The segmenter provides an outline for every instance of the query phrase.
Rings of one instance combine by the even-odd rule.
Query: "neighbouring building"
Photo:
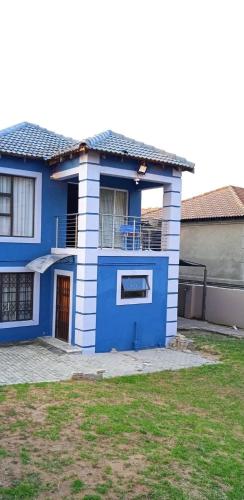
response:
[[[53,336],[77,346],[85,353],[104,352],[112,349],[125,350],[165,346],[176,333],[179,261],[181,193],[181,171],[193,171],[194,165],[183,158],[130,139],[120,134],[108,131],[82,141],[76,141],[26,122],[0,131],[0,342],[12,342],[44,336]],[[141,209],[141,194],[144,189],[163,187],[163,217],[155,218],[143,215]]]
[[[227,186],[216,190],[193,197],[182,202],[181,226],[181,255],[182,259],[199,262],[205,264],[208,270],[208,279],[215,282],[240,285],[244,285],[244,188],[231,186]],[[187,268],[187,273],[192,273],[197,272]]]
[[[206,265],[208,274],[208,282],[206,304],[206,320],[228,325],[234,325],[244,328],[244,314],[243,310],[244,296],[244,188],[233,186],[228,186],[193,197],[182,202],[181,228],[181,259]],[[202,288],[200,284],[202,280],[201,268],[193,267],[183,267],[180,272],[181,282],[180,288],[182,301],[185,308],[185,317],[199,317],[201,313],[201,298]]]

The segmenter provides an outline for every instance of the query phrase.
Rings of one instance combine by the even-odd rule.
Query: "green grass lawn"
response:
[[[0,389],[0,499],[82,499],[86,500],[113,499],[239,499],[244,500],[244,443],[243,437],[244,403],[244,341],[211,335],[198,334],[190,334],[199,348],[219,355],[220,364],[172,372],[133,376],[101,381],[78,381],[5,387]]]

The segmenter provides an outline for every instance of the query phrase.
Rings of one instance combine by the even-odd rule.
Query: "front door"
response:
[[[57,275],[56,301],[56,312],[55,333],[55,337],[61,340],[68,342],[69,336],[69,328],[70,306],[70,277],[62,275]]]

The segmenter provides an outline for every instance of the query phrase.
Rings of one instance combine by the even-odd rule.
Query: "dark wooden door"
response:
[[[70,277],[62,275],[57,275],[57,281],[56,304],[56,316],[55,333],[55,337],[61,340],[68,342],[69,332],[69,326],[70,304]]]

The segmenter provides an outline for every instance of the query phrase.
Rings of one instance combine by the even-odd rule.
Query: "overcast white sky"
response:
[[[178,0],[1,0],[0,7],[0,55],[1,67],[0,90],[0,129],[24,121],[30,121],[63,134],[79,139],[110,129],[186,157],[197,164],[195,176],[185,172],[183,178],[183,198],[229,184],[244,186],[243,151],[244,92],[243,54],[244,44],[244,2],[236,0]],[[144,202],[149,206],[157,206],[161,201],[158,196],[150,194]]]

